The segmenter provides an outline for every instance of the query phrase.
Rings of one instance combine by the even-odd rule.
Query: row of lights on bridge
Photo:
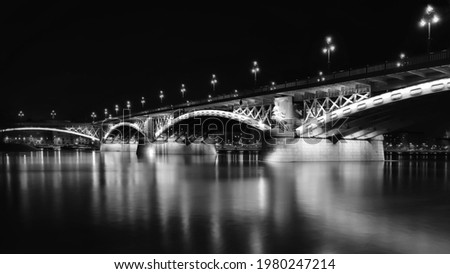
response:
[[[257,82],[257,75],[260,71],[257,61],[254,61],[253,64],[251,71],[254,76],[255,86]],[[215,74],[212,74],[211,83],[212,87],[212,91],[215,91],[216,85],[219,83]],[[181,84],[180,92],[181,92],[183,98],[185,98],[185,94],[187,91],[185,84]],[[161,89],[159,96],[161,103],[163,103],[164,95],[164,93]],[[105,119],[108,118],[112,118],[111,114],[108,114],[108,109],[105,109],[104,113],[105,115]],[[131,105],[130,101],[126,101],[126,110],[131,110]],[[92,111],[91,117],[94,122],[97,117],[96,113]],[[144,97],[141,97],[141,103],[143,109],[146,102]],[[115,104],[115,110],[117,116],[119,111],[120,110],[119,105]],[[238,91],[239,90],[235,89],[233,94],[233,98],[238,96]],[[212,95],[208,93],[208,102],[212,102]],[[275,82],[271,82],[271,91],[275,86]],[[189,99],[188,101],[187,99],[186,103],[190,103]]]
[[[419,22],[419,27],[427,27],[427,52],[430,53],[431,35],[431,26],[441,20],[431,5],[428,5],[425,10],[424,16],[422,18]],[[336,46],[333,44],[331,35],[325,38],[325,45],[322,49],[322,51],[327,57],[327,65],[328,71],[330,71],[331,65],[331,53],[336,50]],[[250,71],[254,77],[254,82],[256,86],[257,83],[257,75],[261,72],[257,61],[254,61],[252,67]],[[406,56],[404,53],[400,53],[400,61],[397,62],[397,67],[402,67],[405,63]],[[212,91],[214,92],[218,83],[216,75],[212,74],[211,82],[212,87]],[[187,92],[185,84],[181,84],[181,88],[180,91],[184,99],[186,91]],[[326,80],[325,79],[322,71],[319,71],[319,76],[317,80],[318,82]],[[109,114],[108,109],[104,109],[105,118],[112,118],[111,114]],[[159,96],[161,103],[163,103],[164,93],[161,89]],[[271,82],[268,90],[275,90],[275,82]],[[130,101],[126,101],[126,109],[131,111],[131,105]],[[92,111],[91,117],[94,122],[97,117],[96,113]],[[144,97],[142,97],[141,103],[143,109],[146,102]],[[115,109],[116,115],[118,115],[119,109],[119,105],[115,105]],[[52,109],[51,115],[53,120],[55,118],[56,112]],[[18,115],[20,119],[24,117],[24,114],[21,110]],[[212,95],[208,93],[208,102],[212,102]],[[234,97],[238,97],[238,92],[236,89],[234,92]],[[189,104],[189,100],[185,102]]]
[[[422,27],[427,27],[427,52],[430,53],[431,43],[431,28],[432,24],[438,23],[440,20],[440,18],[434,9],[431,5],[428,5],[425,10],[424,16],[422,18],[419,22],[419,26]],[[400,67],[406,64],[406,57],[405,53],[400,53],[399,57],[400,57],[399,61],[396,64],[397,67]]]

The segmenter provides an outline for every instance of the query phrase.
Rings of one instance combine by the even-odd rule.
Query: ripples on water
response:
[[[88,152],[31,152],[25,153],[0,154],[0,211],[2,222],[0,252],[5,253],[450,253],[450,192],[448,176],[448,163],[443,161],[357,162],[259,163],[256,155],[233,154],[220,156],[152,156],[138,158],[135,154]]]

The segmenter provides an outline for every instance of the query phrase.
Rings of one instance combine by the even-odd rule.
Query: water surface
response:
[[[29,152],[0,154],[0,181],[1,253],[450,253],[450,199],[449,167],[446,161],[352,162],[260,163],[255,155],[232,154],[220,156],[154,156],[138,157],[134,154],[89,152]]]

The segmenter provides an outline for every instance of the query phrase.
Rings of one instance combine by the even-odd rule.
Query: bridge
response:
[[[405,59],[402,63],[392,62],[334,73],[277,85],[268,85],[252,90],[235,92],[210,98],[206,100],[196,101],[124,115],[84,126],[59,128],[67,133],[79,135],[100,142],[103,150],[129,150],[150,151],[154,153],[215,153],[218,148],[239,144],[257,147],[267,155],[266,159],[278,161],[293,161],[329,159],[334,160],[383,160],[382,141],[383,134],[408,126],[420,120],[433,118],[433,106],[447,96],[450,89],[450,52],[444,51],[437,53]],[[2,129],[2,132],[25,129],[27,128]]]
[[[2,143],[25,144],[38,149],[38,148],[42,149],[46,148],[51,149],[60,149],[61,147],[84,148],[95,148],[100,146],[101,136],[101,128],[92,124],[80,123],[73,123],[65,121],[53,121],[41,122],[24,122],[16,124],[13,126],[0,129],[0,137]]]

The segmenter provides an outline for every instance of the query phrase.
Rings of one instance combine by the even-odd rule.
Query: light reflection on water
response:
[[[0,200],[3,229],[0,251],[4,253],[268,253],[450,253],[450,194],[447,162],[428,161],[342,163],[328,162],[293,163],[265,163],[256,161],[256,155],[231,154],[218,156],[151,156],[139,158],[133,153],[58,152],[0,154]]]

